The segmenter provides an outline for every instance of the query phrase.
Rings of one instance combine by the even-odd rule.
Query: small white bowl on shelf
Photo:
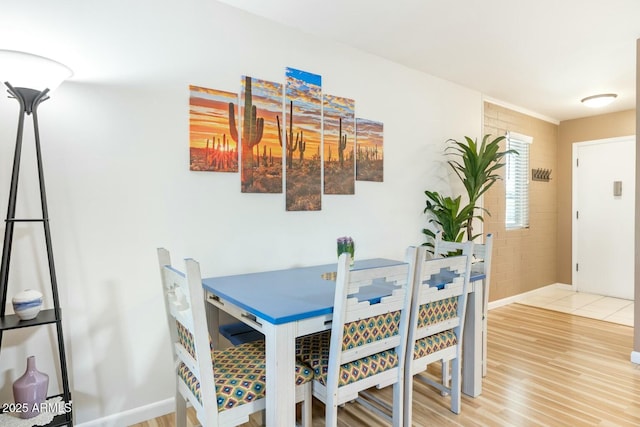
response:
[[[30,289],[26,289],[16,294],[12,299],[12,301],[14,312],[21,320],[30,320],[35,318],[41,310],[43,301],[43,296],[40,292]]]

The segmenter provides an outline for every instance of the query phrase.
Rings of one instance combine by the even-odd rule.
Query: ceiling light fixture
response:
[[[614,101],[618,94],[609,93],[607,94],[600,94],[587,97],[582,99],[581,102],[585,105],[589,107],[594,108],[602,107],[609,104]]]

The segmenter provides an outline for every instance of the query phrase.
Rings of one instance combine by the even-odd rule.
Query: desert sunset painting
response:
[[[280,144],[278,129],[278,115],[282,114],[282,84],[258,79],[243,75],[241,82],[242,86],[240,95],[241,103],[240,113],[241,167],[241,191],[245,193],[282,193],[282,148]]]
[[[286,68],[285,99],[285,109],[284,120],[280,121],[282,130],[286,156],[285,164],[286,206],[286,211],[313,211],[321,209],[322,182],[321,177],[322,109],[321,76],[292,68]]]
[[[323,142],[324,194],[338,194],[351,195],[355,194],[355,171],[354,158],[355,136],[355,101],[350,99],[331,95],[324,95],[323,102]]]
[[[384,182],[383,122],[356,117],[355,99],[322,93],[322,79],[320,75],[286,66],[283,82],[275,82],[244,75],[240,76],[239,93],[235,93],[193,85],[189,85],[189,138],[191,171],[239,172],[241,193],[284,193],[285,211],[321,211],[323,195],[355,195],[356,181]]]
[[[238,172],[238,156],[237,143],[230,137],[235,131],[230,127],[229,116],[230,102],[237,109],[238,95],[234,93],[190,85],[189,89],[190,93],[189,103],[190,111],[189,121],[190,135],[190,171]]]
[[[367,119],[356,118],[356,180],[365,181],[383,182],[383,123]]]

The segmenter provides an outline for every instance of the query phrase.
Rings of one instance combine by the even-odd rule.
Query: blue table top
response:
[[[203,278],[204,289],[273,324],[281,324],[332,313],[335,290],[335,281],[323,278],[322,274],[336,272],[337,263],[323,265],[227,276]],[[405,264],[403,261],[376,258],[356,261],[353,269],[360,269]],[[368,286],[363,298],[375,299],[389,294],[389,286]],[[485,276],[472,273],[474,281]]]

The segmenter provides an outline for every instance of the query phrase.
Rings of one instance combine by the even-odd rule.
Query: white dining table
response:
[[[217,277],[204,278],[203,283],[210,331],[218,331],[220,311],[224,311],[265,334],[266,362],[266,425],[270,427],[295,426],[295,343],[297,337],[330,329],[334,301],[335,283],[330,276],[336,271],[337,263],[322,265]],[[472,273],[472,284],[468,302],[467,321],[463,349],[463,393],[475,397],[481,393],[482,373],[481,361],[482,327],[482,274]],[[404,264],[404,261],[377,258],[356,261],[353,269],[359,269]],[[369,286],[368,293],[362,296],[372,300],[388,295],[388,286]],[[218,333],[211,333],[212,338],[217,346]]]

